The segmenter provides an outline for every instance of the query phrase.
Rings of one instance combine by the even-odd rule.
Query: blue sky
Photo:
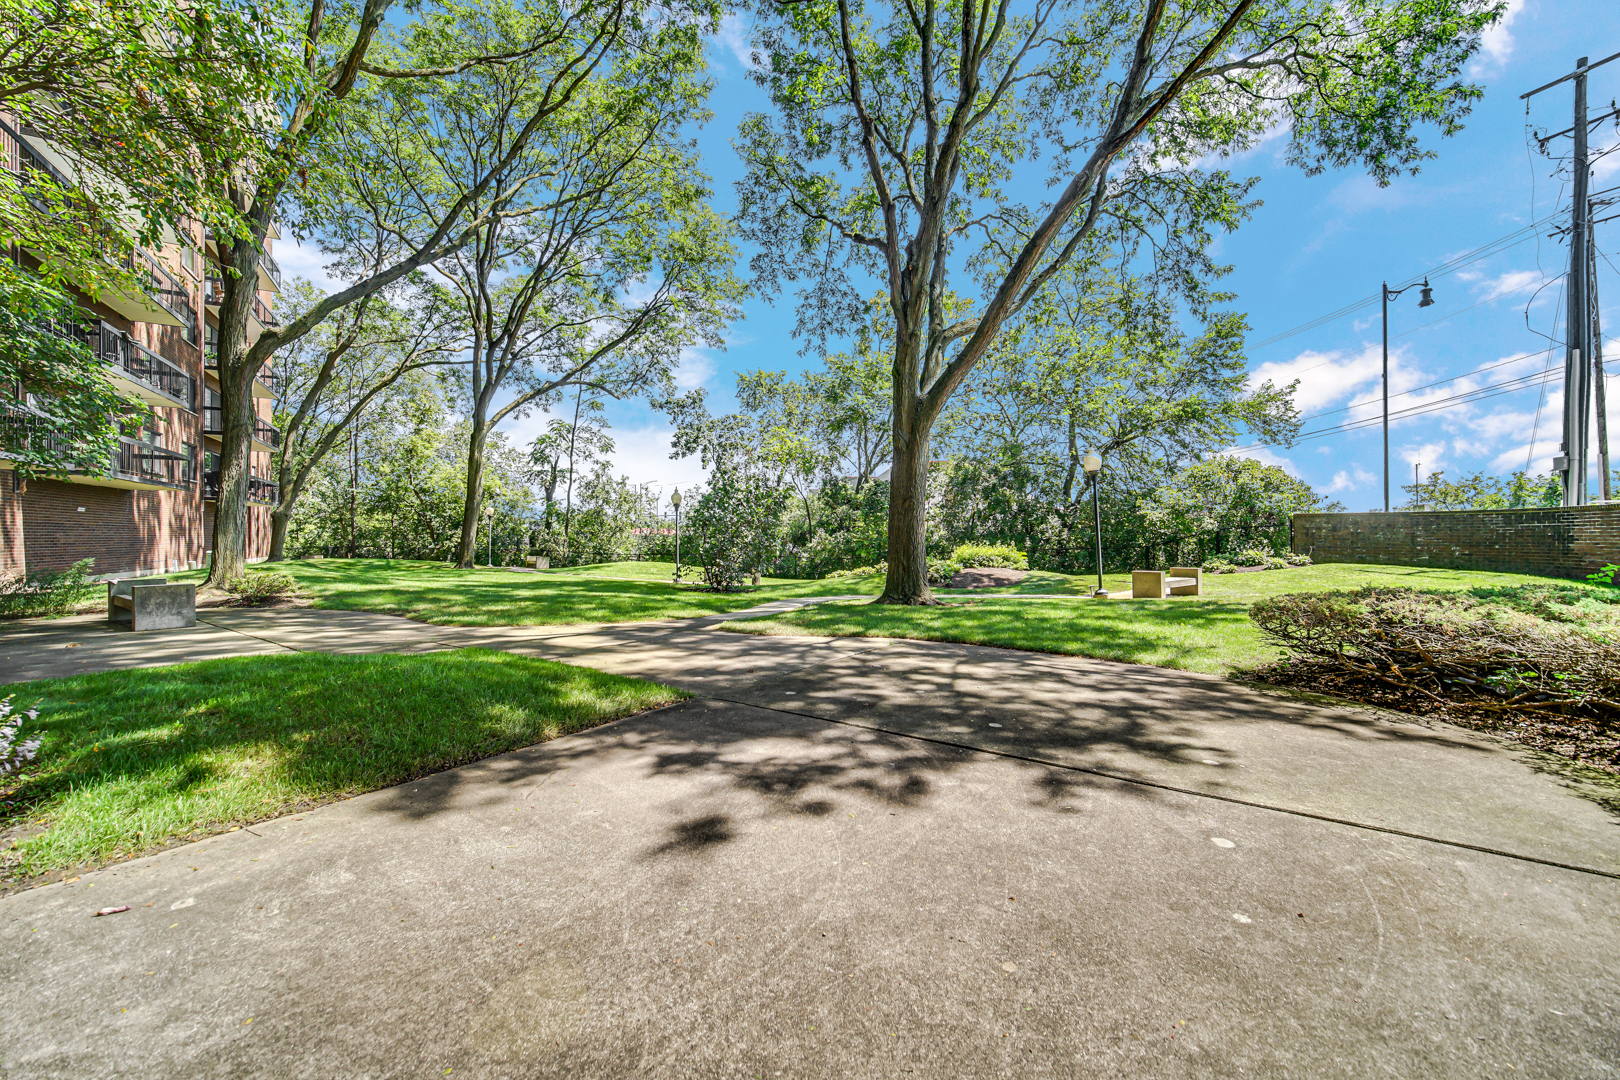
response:
[[[1596,60],[1620,50],[1620,3],[1511,0],[1510,18],[1492,31],[1470,74],[1487,89],[1459,137],[1427,140],[1440,155],[1419,174],[1381,189],[1359,172],[1305,176],[1281,162],[1281,139],[1230,164],[1235,170],[1262,178],[1256,193],[1265,203],[1241,230],[1219,240],[1218,256],[1235,267],[1227,282],[1250,321],[1250,367],[1258,377],[1302,381],[1297,399],[1310,431],[1378,416],[1380,322],[1376,303],[1280,341],[1263,342],[1377,293],[1381,279],[1395,284],[1420,275],[1567,207],[1567,187],[1554,162],[1528,146],[1527,123],[1555,132],[1572,123],[1569,83],[1531,98],[1529,118],[1518,95],[1568,72],[1582,54]],[[1461,393],[1495,387],[1519,389],[1392,423],[1392,486],[1411,482],[1415,462],[1424,474],[1548,469],[1560,436],[1562,347],[1553,348],[1545,388],[1539,375],[1549,360],[1547,334],[1559,334],[1560,284],[1540,285],[1563,271],[1568,254],[1548,226],[1525,233],[1528,239],[1433,279],[1435,304],[1420,311],[1416,289],[1391,303],[1391,409],[1434,406]],[[790,296],[750,299],[724,350],[693,350],[679,373],[683,388],[704,386],[716,410],[730,408],[736,372],[758,368],[794,371],[817,361],[799,356]],[[1282,466],[1357,511],[1382,505],[1382,435],[1376,423],[1357,430],[1242,452]],[[746,27],[734,17],[713,47],[715,118],[699,138],[721,211],[733,210],[741,165],[729,143],[742,116],[769,104],[745,78]],[[635,481],[684,487],[702,478],[696,460],[669,461],[667,424],[640,401],[610,405],[618,469]],[[1594,116],[1620,95],[1619,59],[1592,73],[1588,91]],[[1606,328],[1620,315],[1620,273],[1600,256],[1598,278]],[[287,270],[315,277],[320,259],[286,244],[276,253]],[[1597,246],[1620,266],[1620,221],[1597,226]],[[1594,190],[1620,184],[1619,151],[1598,164]],[[535,416],[505,425],[518,440],[533,438],[545,419]],[[1620,143],[1612,121],[1593,134],[1593,151]],[[1610,372],[1620,373],[1620,340],[1605,340]],[[1609,379],[1610,398],[1620,395],[1620,379]]]

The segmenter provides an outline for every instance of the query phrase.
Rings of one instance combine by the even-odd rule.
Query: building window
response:
[[[188,442],[182,442],[182,452],[184,459],[182,466],[182,482],[189,484],[195,482],[197,458],[197,446]]]

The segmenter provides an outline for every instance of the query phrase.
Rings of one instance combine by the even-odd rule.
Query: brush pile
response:
[[[1453,593],[1376,586],[1353,591],[1281,595],[1255,604],[1250,615],[1265,635],[1291,654],[1255,674],[1262,681],[1321,691],[1487,730],[1615,772],[1620,772],[1620,590],[1575,585],[1541,584]]]

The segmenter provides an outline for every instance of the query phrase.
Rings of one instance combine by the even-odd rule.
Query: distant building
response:
[[[0,573],[62,569],[83,558],[93,558],[95,576],[165,573],[204,566],[212,536],[222,422],[215,346],[221,282],[214,245],[194,223],[157,251],[108,252],[136,271],[145,286],[137,295],[76,296],[84,320],[58,324],[56,332],[86,341],[118,386],[153,406],[151,420],[126,428],[110,448],[107,475],[70,474],[66,482],[34,478],[25,484],[0,460]],[[248,558],[262,560],[269,549],[269,508],[276,503],[276,486],[271,479],[271,455],[280,436],[271,423],[277,383],[268,365],[255,382],[256,421],[250,463]],[[71,187],[71,167],[45,140],[0,112],[0,165],[26,185],[32,173],[47,173]],[[276,323],[270,307],[281,286],[280,270],[267,252],[260,264],[249,340]],[[0,393],[0,411],[14,415],[29,411],[28,388],[11,386]],[[0,252],[25,271],[39,266],[27,250]]]

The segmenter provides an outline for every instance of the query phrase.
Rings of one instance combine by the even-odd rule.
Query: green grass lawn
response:
[[[724,595],[703,590],[699,568],[684,566],[685,584],[672,584],[673,563],[625,562],[524,573],[498,568],[457,569],[441,562],[361,559],[317,559],[280,562],[272,568],[290,573],[317,608],[386,612],[440,625],[540,625],[642,621],[693,617],[739,610],[769,600],[791,596],[878,593],[882,580],[875,578],[799,581],[774,578]],[[170,580],[201,581],[202,571],[173,576]]]
[[[770,618],[723,623],[721,629],[744,633],[826,636],[874,636],[947,641],[1010,647],[1217,673],[1248,668],[1275,658],[1279,651],[1267,644],[1247,616],[1255,600],[1284,593],[1390,585],[1450,591],[1518,585],[1556,580],[1523,575],[1387,566],[1331,564],[1282,570],[1204,577],[1204,596],[1154,600],[1092,600],[1078,598],[1095,586],[1095,579],[1039,572],[1007,590],[938,591],[946,606],[918,608],[875,606],[863,601],[825,603]],[[1104,576],[1109,591],[1130,590],[1129,574]],[[1017,593],[1065,593],[1077,599],[1017,600]]]
[[[689,695],[669,687],[533,658],[474,649],[416,655],[335,656],[317,653],[225,659],[0,686],[21,710],[40,700],[40,719],[25,729],[45,736],[39,756],[0,804],[0,830],[16,842],[0,855],[6,875],[14,880],[121,858],[333,799],[372,790],[681,700]]]

